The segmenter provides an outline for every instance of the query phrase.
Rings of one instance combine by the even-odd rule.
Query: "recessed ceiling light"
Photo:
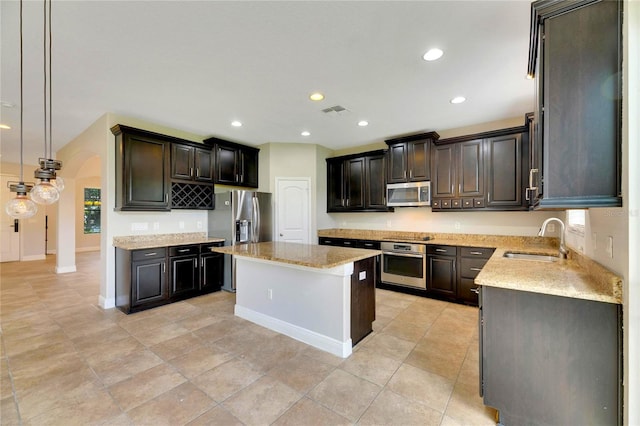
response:
[[[423,59],[426,61],[434,61],[442,57],[444,52],[440,49],[436,48],[432,48],[423,55]]]
[[[450,103],[454,104],[458,104],[462,103],[466,101],[466,98],[462,96],[457,96],[450,100]]]
[[[8,125],[4,124],[0,124],[0,129],[10,129],[12,128]]]
[[[365,120],[362,120],[358,122],[358,126],[363,127],[368,126],[369,122]]]
[[[310,136],[311,133],[308,131],[302,131],[301,134],[303,136]]]
[[[315,101],[320,101],[324,99],[324,95],[322,93],[318,92],[313,92],[309,97],[310,100]]]
[[[231,122],[231,125],[235,127],[241,127],[242,125],[243,124],[239,121],[236,120]]]

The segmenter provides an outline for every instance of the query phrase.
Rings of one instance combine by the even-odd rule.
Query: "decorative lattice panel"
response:
[[[214,189],[213,185],[207,184],[196,184],[172,182],[172,208],[177,209],[214,209]]]

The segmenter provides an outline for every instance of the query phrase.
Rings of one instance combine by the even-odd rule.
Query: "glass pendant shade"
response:
[[[5,205],[5,210],[8,215],[16,219],[24,219],[29,218],[35,215],[37,211],[37,205],[23,193],[18,193],[16,197],[8,201]]]
[[[47,205],[52,204],[58,201],[59,197],[59,191],[48,180],[44,180],[39,183],[33,187],[33,188],[30,192],[31,199],[39,204]]]
[[[62,192],[64,190],[65,186],[64,181],[62,177],[57,176],[55,179],[50,180],[50,183],[60,192]]]

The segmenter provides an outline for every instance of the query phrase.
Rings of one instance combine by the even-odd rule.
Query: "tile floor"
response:
[[[478,393],[478,364],[477,309],[383,290],[377,290],[377,316],[373,333],[357,345],[352,356],[344,360],[233,316],[234,294],[220,292],[127,316],[115,309],[103,310],[97,306],[99,252],[77,254],[77,273],[55,275],[54,260],[1,264],[0,299],[1,340],[0,353],[0,421],[2,425],[241,425],[266,424],[281,425],[494,425],[495,411],[483,405]]]

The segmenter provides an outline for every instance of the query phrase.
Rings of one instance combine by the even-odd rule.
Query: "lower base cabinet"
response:
[[[443,246],[429,245],[427,248],[427,294],[437,296],[454,301],[457,293],[457,256],[458,248],[454,246]]]
[[[497,408],[501,425],[614,425],[622,423],[621,324],[621,305],[484,286],[481,288],[479,317],[480,391],[486,405]]]
[[[212,243],[133,250],[116,248],[115,256],[116,264],[116,307],[128,314],[207,293],[220,290],[222,285],[224,264],[222,254],[210,252],[210,246],[222,246],[222,243]]]
[[[354,270],[351,279],[351,333],[352,345],[356,344],[370,333],[372,332],[372,324],[375,320],[375,259],[374,257],[354,262]]]

